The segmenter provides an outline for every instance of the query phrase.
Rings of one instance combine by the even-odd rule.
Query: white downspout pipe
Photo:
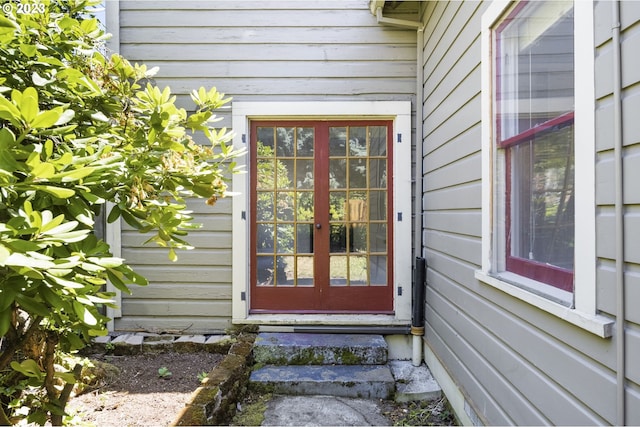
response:
[[[423,86],[424,34],[424,27],[421,22],[391,18],[383,16],[382,7],[376,7],[376,16],[378,24],[383,24],[403,28],[415,29],[417,33],[416,93],[415,154],[415,202],[414,209],[415,213],[414,220],[414,252],[415,256],[422,256],[422,228],[423,212],[422,199],[423,187],[422,183],[423,171],[423,100],[424,90]],[[422,354],[423,344],[424,328],[416,328],[412,327],[411,332],[413,337],[412,346],[412,364],[415,366],[420,366],[423,358]],[[416,283],[415,286],[423,286]],[[423,301],[416,303],[425,303]]]
[[[615,201],[615,237],[616,241],[615,252],[616,276],[616,343],[617,377],[616,385],[617,405],[617,425],[625,426],[626,408],[626,367],[625,352],[626,348],[625,327],[625,282],[624,269],[625,265],[624,236],[623,161],[622,110],[622,102],[621,97],[622,87],[621,76],[620,9],[619,1],[615,0],[611,2],[612,8],[612,44],[613,66],[613,91],[614,137]]]

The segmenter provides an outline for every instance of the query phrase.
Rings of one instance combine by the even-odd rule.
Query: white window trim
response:
[[[482,17],[481,49],[482,101],[482,269],[475,272],[476,279],[603,338],[612,336],[613,319],[597,314],[596,293],[595,151],[595,61],[593,49],[575,48],[575,70],[581,70],[575,76],[575,139],[580,142],[575,151],[575,229],[574,294],[553,290],[547,285],[507,272],[500,272],[500,252],[504,253],[504,237],[499,230],[504,224],[504,217],[499,214],[504,211],[499,195],[501,176],[504,159],[495,147],[494,139],[493,56],[494,48],[491,30],[509,9],[513,2],[500,0],[492,3]],[[586,43],[592,48],[594,39],[593,0],[574,1],[575,43]]]
[[[298,315],[294,316],[270,315],[249,316],[250,298],[249,274],[250,270],[249,225],[249,173],[233,174],[232,187],[234,194],[232,201],[233,256],[232,283],[232,323],[250,323],[252,319],[262,323],[292,321],[299,324],[312,323],[397,324],[405,324],[411,320],[411,285],[412,281],[411,250],[411,169],[410,165],[411,157],[411,103],[407,101],[347,101],[342,102],[234,102],[232,106],[232,127],[235,133],[233,144],[237,149],[248,148],[250,120],[311,119],[315,120],[332,119],[380,119],[393,120],[394,152],[393,160],[394,180],[394,290],[393,288],[395,316],[361,315],[348,316],[342,315]],[[238,166],[248,170],[250,152],[237,160]],[[398,212],[403,212],[402,220],[398,221]],[[401,142],[397,141],[397,134],[403,135]],[[402,295],[398,295],[398,287],[402,287]]]

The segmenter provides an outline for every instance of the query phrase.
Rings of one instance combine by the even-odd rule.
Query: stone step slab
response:
[[[250,378],[250,387],[257,391],[291,395],[325,395],[373,399],[388,399],[393,396],[395,385],[393,376],[390,369],[387,365],[318,365],[306,366],[296,365],[284,366],[268,365],[252,372]]]
[[[416,367],[409,361],[390,361],[389,366],[395,380],[396,390],[394,399],[398,402],[425,401],[430,401],[440,399],[442,395],[442,389],[436,381],[427,366],[421,365]]]
[[[328,334],[263,332],[258,335],[254,345],[254,358],[256,363],[274,365],[381,365],[387,363],[388,351],[388,346],[382,335],[364,334]]]

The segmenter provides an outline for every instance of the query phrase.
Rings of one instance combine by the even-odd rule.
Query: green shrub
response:
[[[94,336],[105,335],[108,318],[100,313],[103,306],[113,306],[113,294],[105,291],[107,281],[122,292],[129,292],[129,285],[145,285],[147,280],[133,271],[122,259],[113,257],[107,244],[96,236],[96,216],[110,206],[105,214],[109,223],[123,218],[130,226],[151,236],[148,241],[167,248],[170,260],[176,260],[176,249],[190,248],[184,237],[194,226],[185,208],[185,197],[204,197],[210,205],[226,193],[225,177],[236,168],[232,158],[239,154],[226,144],[232,139],[226,129],[214,129],[214,110],[230,101],[214,89],[201,88],[190,95],[195,103],[192,115],[177,106],[169,88],[160,89],[150,82],[154,72],[143,65],[133,65],[119,55],[106,56],[103,41],[107,38],[88,10],[96,0],[43,1],[29,13],[4,7],[0,20],[0,209],[0,336],[3,340],[0,355],[0,424],[16,423],[26,418],[27,422],[61,424],[71,389],[80,376],[81,365],[65,368],[63,355],[82,349]],[[206,146],[193,141],[195,133],[201,134]]]

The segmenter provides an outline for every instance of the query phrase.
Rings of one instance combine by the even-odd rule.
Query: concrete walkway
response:
[[[376,400],[326,396],[293,396],[275,395],[267,404],[267,409],[264,414],[263,426],[386,426],[391,425],[390,421],[382,415],[382,409]]]

